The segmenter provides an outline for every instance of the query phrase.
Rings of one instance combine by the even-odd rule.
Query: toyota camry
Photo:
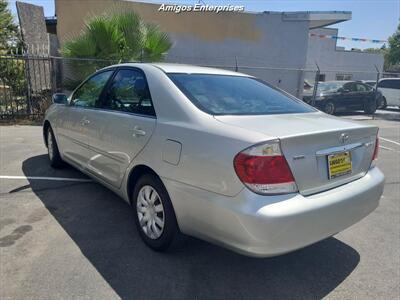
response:
[[[338,233],[365,217],[377,207],[383,190],[384,176],[375,165],[378,153],[378,128],[372,125],[360,124],[323,113],[292,96],[252,76],[231,71],[185,65],[129,63],[111,66],[98,71],[77,87],[68,98],[65,94],[53,94],[53,104],[46,113],[43,129],[44,140],[52,167],[61,167],[65,161],[116,193],[132,206],[132,218],[143,241],[151,248],[159,251],[171,248],[185,235],[194,236],[229,248],[247,255],[264,257],[286,253],[309,245]]]

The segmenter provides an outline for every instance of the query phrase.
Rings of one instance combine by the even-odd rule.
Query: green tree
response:
[[[13,17],[9,9],[5,0],[0,0],[0,55],[9,52],[10,48],[15,47],[18,41],[18,26],[14,22]]]
[[[80,35],[66,42],[62,47],[61,52],[64,57],[71,59],[68,64],[73,75],[68,78],[71,86],[71,79],[76,82],[81,80],[98,68],[113,62],[144,61],[162,61],[166,52],[171,48],[172,44],[167,34],[161,31],[158,26],[145,23],[135,12],[122,12],[114,9],[108,13],[90,18],[85,25],[84,29]],[[97,59],[100,61],[82,61],[74,60],[71,58],[83,58]],[[108,60],[103,62],[99,60]]]
[[[400,65],[400,24],[399,24],[395,33],[390,37],[389,38],[388,43],[389,41],[389,46],[387,56],[388,63],[393,66]]]
[[[0,56],[10,54],[13,50],[20,45],[18,26],[14,22],[14,20],[5,0],[0,0]],[[4,89],[9,89],[13,93],[22,93],[25,85],[24,74],[24,62],[9,57],[8,58],[0,60],[0,86]],[[0,97],[4,97],[3,92]]]
[[[392,36],[388,38],[388,47],[384,45],[380,48],[369,48],[362,50],[365,52],[382,54],[384,57],[384,71],[389,72],[400,72],[400,24],[399,24],[396,31]]]

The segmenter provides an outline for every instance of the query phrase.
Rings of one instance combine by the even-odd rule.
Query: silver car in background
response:
[[[384,78],[380,79],[377,86],[379,91],[383,94],[383,97],[381,106],[384,110],[387,106],[395,106],[400,109],[400,78]]]
[[[214,242],[244,254],[262,257],[286,253],[306,246],[338,233],[365,217],[377,207],[383,190],[384,176],[374,164],[378,149],[377,127],[359,124],[324,114],[299,100],[251,76],[230,71],[174,64],[122,64],[108,67],[97,72],[81,84],[69,97],[58,93],[53,96],[54,103],[47,111],[43,128],[44,137],[52,167],[60,167],[64,161],[74,166],[116,193],[132,205],[134,219],[141,237],[146,244],[157,251],[165,250],[176,244],[184,234]]]

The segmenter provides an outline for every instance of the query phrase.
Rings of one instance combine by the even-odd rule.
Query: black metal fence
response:
[[[51,95],[56,92],[66,92],[73,89],[80,80],[87,75],[101,68],[117,62],[112,61],[93,59],[69,59],[57,57],[33,55],[0,55],[0,119],[10,119],[28,117],[40,119],[51,103]]]
[[[56,92],[63,92],[68,94],[76,85],[88,75],[106,66],[117,63],[117,61],[85,58],[65,58],[41,55],[30,55],[26,54],[0,55],[0,119],[13,119],[21,117],[41,118],[51,102],[51,95]],[[258,77],[300,98],[311,94],[315,100],[318,85],[320,81],[343,80],[371,80],[375,81],[383,77],[398,77],[400,74],[379,73],[378,69],[374,71],[358,71],[320,70],[317,65],[315,69],[282,68],[246,63],[233,59],[219,61],[215,59],[210,63],[206,60],[197,58],[175,57],[167,57],[167,61],[221,68],[250,74]]]

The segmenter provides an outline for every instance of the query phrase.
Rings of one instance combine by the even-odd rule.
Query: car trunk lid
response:
[[[293,174],[300,193],[308,195],[330,189],[357,179],[365,175],[370,166],[374,150],[374,146],[378,128],[370,125],[361,125],[351,121],[337,118],[321,113],[309,113],[305,114],[264,115],[260,116],[215,116],[217,120],[227,124],[266,134],[266,140],[279,137],[282,150]],[[351,172],[334,177],[329,174],[328,155],[341,154],[345,152],[351,157]]]

